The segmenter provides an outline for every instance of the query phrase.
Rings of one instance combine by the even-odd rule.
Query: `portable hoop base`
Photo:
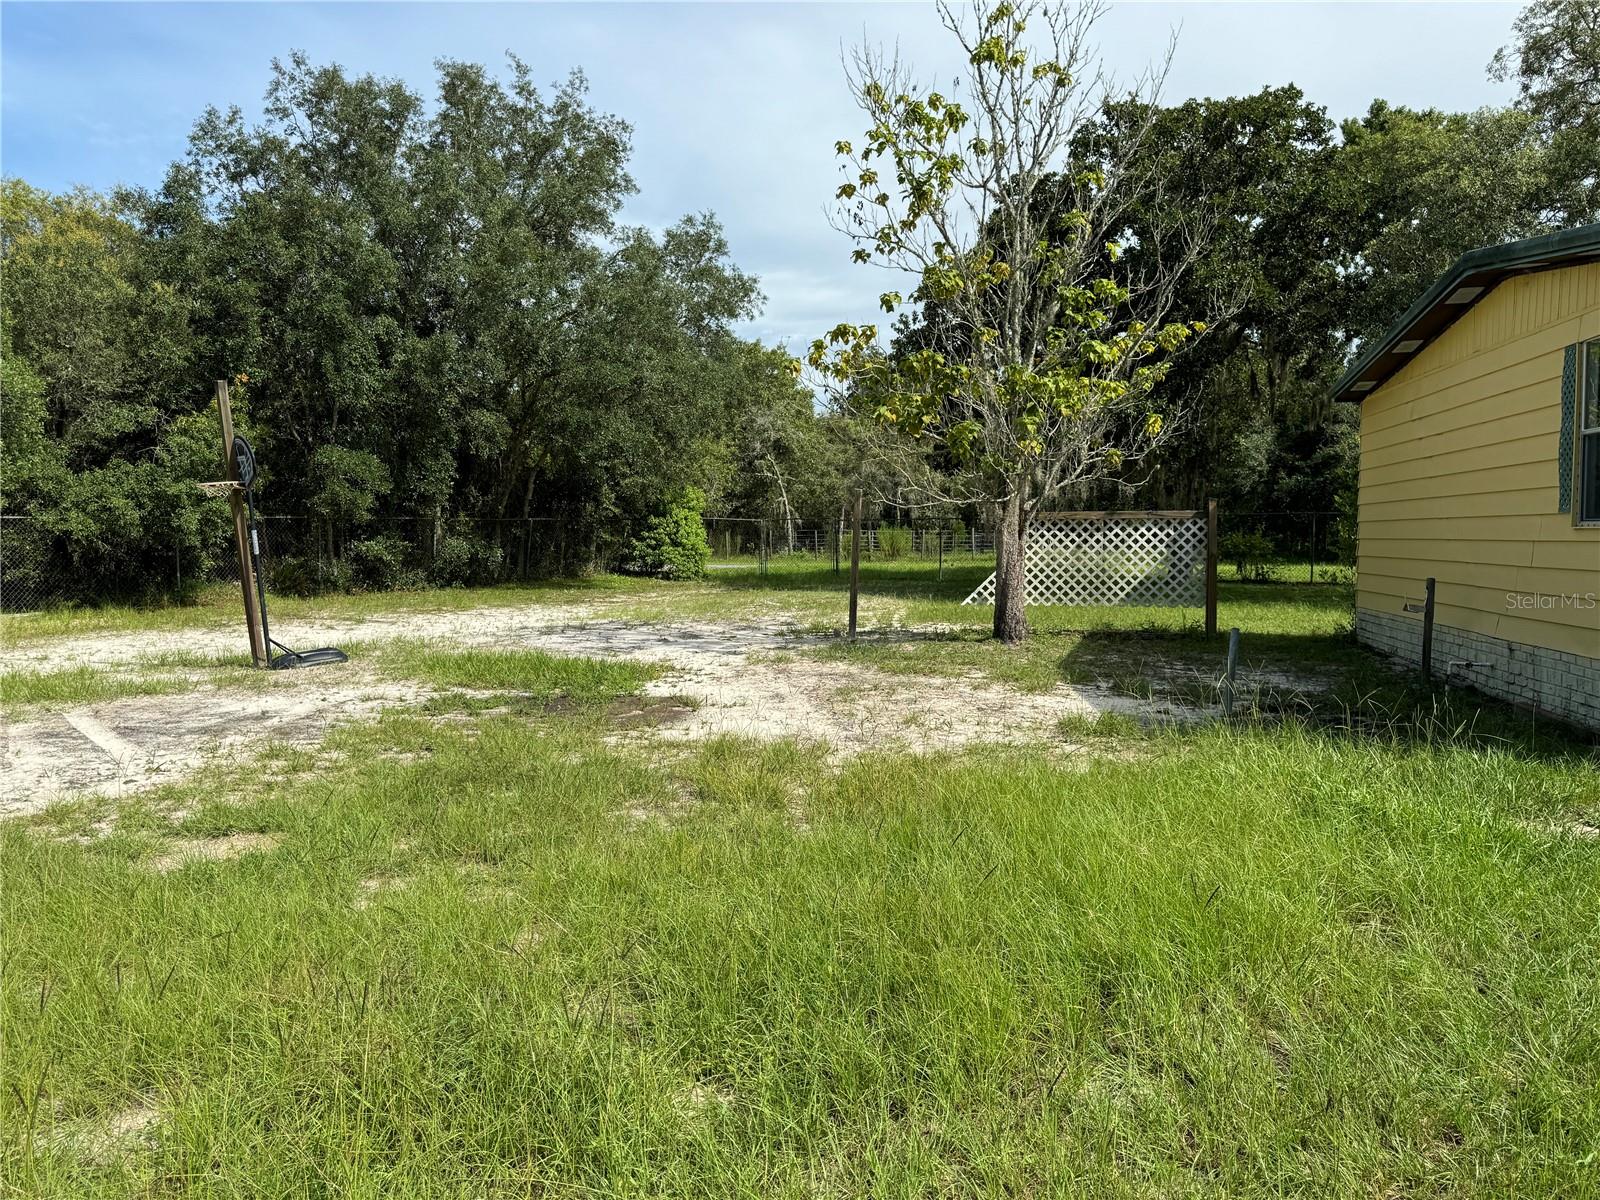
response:
[[[326,647],[298,652],[271,638],[261,557],[259,528],[254,505],[254,484],[257,474],[257,461],[248,439],[233,433],[229,389],[225,379],[216,382],[216,398],[221,422],[226,479],[198,485],[209,494],[227,494],[233,511],[248,634],[255,666],[275,670],[296,669],[347,662],[348,656],[338,648]]]

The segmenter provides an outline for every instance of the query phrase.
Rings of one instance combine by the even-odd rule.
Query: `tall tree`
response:
[[[1241,496],[1267,480],[1280,428],[1315,406],[1321,383],[1341,365],[1346,349],[1342,327],[1353,260],[1363,238],[1364,206],[1339,170],[1334,126],[1323,110],[1291,85],[1241,97],[1195,100],[1164,109],[1117,101],[1079,135],[1086,152],[1119,144],[1148,125],[1144,151],[1153,161],[1149,169],[1167,182],[1159,204],[1180,206],[1211,231],[1203,252],[1177,285],[1179,311],[1206,311],[1219,295],[1234,298],[1206,338],[1177,360],[1165,386],[1183,397],[1182,423],[1138,493],[1154,507],[1187,507],[1207,496]],[[1137,203],[1130,209],[1130,260],[1142,256],[1148,222],[1168,219],[1159,206],[1151,216]],[[1083,504],[1113,502],[1113,496],[1083,495]]]
[[[697,443],[735,400],[733,323],[759,303],[755,282],[730,265],[726,241],[713,216],[687,218],[658,237],[617,225],[618,206],[634,186],[626,171],[629,129],[588,106],[581,74],[543,92],[514,57],[504,82],[474,64],[442,62],[433,109],[400,82],[348,75],[297,55],[276,66],[261,124],[212,110],[196,126],[188,161],[174,167],[160,193],[139,198],[159,261],[198,293],[211,370],[251,376],[250,404],[278,508],[321,516],[331,551],[375,517],[417,517],[425,551],[438,546],[447,513],[491,520],[547,514],[573,531],[566,545],[596,552],[626,536],[620,526],[642,519],[696,478]]]
[[[966,57],[967,74],[950,97],[917,82],[906,67],[867,48],[857,53],[849,79],[852,94],[871,123],[861,146],[843,140],[837,147],[845,172],[837,224],[857,245],[852,257],[912,276],[912,300],[937,307],[932,345],[899,358],[882,352],[875,327],[840,325],[814,344],[809,361],[882,424],[941,449],[964,496],[1000,509],[994,634],[1010,644],[1026,637],[1026,540],[1035,513],[1063,489],[1129,469],[1161,446],[1171,425],[1156,391],[1174,352],[1204,326],[1172,320],[1175,286],[1199,253],[1200,233],[1174,209],[1171,221],[1150,221],[1138,265],[1118,264],[1130,207],[1142,199],[1153,214],[1161,182],[1138,152],[1147,124],[1089,159],[1071,155],[1075,134],[1107,100],[1089,37],[1101,9],[1093,4],[1073,9],[981,1],[968,10],[941,3],[940,16]],[[881,297],[885,311],[896,311],[906,298],[892,290]],[[1031,21],[1041,52],[1025,34]],[[1158,80],[1147,80],[1147,105]]]
[[[1515,79],[1519,90],[1518,107],[1532,116],[1549,140],[1555,184],[1548,202],[1565,225],[1600,220],[1600,0],[1535,0],[1520,11],[1513,26],[1514,44],[1498,51],[1488,68],[1493,79]]]
[[[161,581],[204,570],[221,529],[219,512],[196,492],[192,481],[210,476],[217,449],[198,415],[206,402],[205,390],[184,386],[193,347],[190,299],[152,274],[139,233],[114,201],[83,191],[53,196],[14,179],[0,184],[0,506],[9,515],[30,518],[7,526],[5,577],[8,598],[27,588],[73,595],[138,596],[152,591],[150,563],[161,563]]]

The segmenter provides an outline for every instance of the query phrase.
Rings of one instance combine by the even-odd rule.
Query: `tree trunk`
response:
[[[1005,503],[1001,511],[996,540],[997,558],[995,581],[994,637],[1008,645],[1020,644],[1027,636],[1025,608],[1026,586],[1024,507],[1020,489],[1013,489],[1013,494]]]

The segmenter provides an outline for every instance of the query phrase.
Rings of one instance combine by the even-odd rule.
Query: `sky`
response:
[[[895,48],[925,77],[947,84],[961,64],[931,4],[919,3],[453,3],[38,3],[0,2],[0,172],[51,190],[157,184],[207,105],[258,114],[272,59],[302,49],[316,62],[403,80],[425,96],[433,92],[435,60],[444,57],[503,66],[507,50],[529,63],[536,79],[554,82],[581,67],[595,108],[621,116],[634,126],[631,172],[639,187],[622,212],[624,221],[660,230],[685,213],[715,212],[727,231],[735,263],[761,278],[766,308],[740,332],[797,351],[835,323],[878,320],[876,297],[887,285],[882,271],[849,262],[850,244],[826,222],[826,206],[839,179],[832,149],[836,139],[859,138],[864,123],[844,90],[840,52],[863,41]],[[1135,77],[1179,33],[1164,99],[1245,94],[1292,81],[1334,118],[1360,115],[1375,96],[1408,106],[1465,109],[1510,102],[1512,85],[1488,82],[1485,64],[1509,38],[1514,3],[1130,3],[1114,6],[1096,30],[1106,67],[1120,78]]]

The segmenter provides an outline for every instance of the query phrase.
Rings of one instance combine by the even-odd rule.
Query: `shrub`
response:
[[[968,547],[969,543],[967,524],[960,518],[956,518],[949,522],[949,531],[953,547],[958,550]]]
[[[665,513],[651,519],[642,533],[634,539],[624,557],[623,568],[630,573],[679,580],[703,579],[711,556],[702,515],[704,496],[698,489],[690,488]]]
[[[442,539],[428,573],[430,582],[439,587],[453,587],[474,586],[495,582],[498,578],[503,558],[502,547],[475,538],[452,535]]]
[[[1353,568],[1344,565],[1326,566],[1319,565],[1317,569],[1317,582],[1327,584],[1341,586],[1352,586],[1355,581],[1355,573]]]
[[[343,562],[331,562],[317,555],[293,555],[266,562],[268,591],[286,595],[306,597],[333,592],[350,591],[353,585],[353,576],[350,564]]]
[[[913,535],[911,530],[895,526],[877,530],[877,549],[882,558],[891,561],[897,560],[912,553]]]
[[[395,534],[387,534],[350,543],[345,547],[345,558],[348,563],[354,586],[364,590],[393,590],[417,585],[418,577],[408,566],[409,548],[405,540]]]
[[[1239,579],[1258,582],[1271,579],[1269,563],[1274,551],[1271,541],[1259,531],[1231,533],[1223,536],[1220,542],[1220,551],[1223,558],[1234,564]]]

